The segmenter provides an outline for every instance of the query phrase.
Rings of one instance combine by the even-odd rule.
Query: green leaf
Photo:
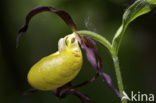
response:
[[[127,28],[127,27],[129,24],[131,22],[138,17],[149,12],[155,7],[156,7],[156,0],[138,0],[134,2],[125,12],[123,16],[122,23],[122,24],[117,31],[114,37],[112,42],[112,46],[114,54],[115,55],[117,55],[120,44],[121,41],[124,33]]]

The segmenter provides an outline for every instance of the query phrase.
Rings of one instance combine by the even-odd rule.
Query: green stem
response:
[[[114,65],[117,79],[119,90],[120,93],[123,97],[124,85],[123,87],[122,76],[121,75],[119,63],[118,56],[114,56],[112,57],[113,59]],[[120,102],[124,103],[127,103],[127,100],[123,100]]]
[[[105,46],[109,51],[112,56],[114,65],[117,78],[118,86],[119,90],[121,95],[123,96],[124,87],[123,86],[122,78],[120,70],[119,62],[117,54],[117,51],[116,51],[108,40],[102,36],[96,33],[89,31],[83,30],[81,31],[77,31],[78,34],[90,37],[95,40],[99,42]],[[127,100],[122,100],[124,101],[120,101],[123,103],[127,103]]]

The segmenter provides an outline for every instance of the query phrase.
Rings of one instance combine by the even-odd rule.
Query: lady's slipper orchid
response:
[[[87,103],[91,103],[90,99],[84,94],[75,89],[79,87],[85,85],[94,81],[100,75],[102,76],[108,86],[121,98],[121,96],[119,92],[113,87],[112,81],[109,75],[103,72],[102,73],[101,67],[102,69],[101,61],[100,57],[98,55],[96,45],[94,41],[88,37],[84,36],[80,36],[76,31],[76,26],[69,14],[66,12],[61,10],[57,10],[54,8],[47,6],[40,6],[36,8],[35,8],[29,12],[26,18],[25,24],[23,26],[19,31],[17,36],[17,40],[16,42],[18,47],[20,37],[22,36],[24,32],[26,32],[29,23],[32,17],[39,13],[46,11],[50,12],[55,13],[65,21],[65,22],[73,32],[72,34],[68,35],[63,38],[60,39],[58,43],[58,51],[48,56],[43,58],[33,66],[30,70],[28,74],[28,81],[31,85],[33,87],[37,89],[28,91],[29,92],[33,92],[39,90],[52,90],[55,95],[60,98],[62,98],[66,96],[67,95],[72,94],[79,97],[83,102]],[[82,60],[82,55],[81,50],[79,46],[80,43],[82,50],[83,48],[86,52],[87,58],[89,62],[96,71],[96,75],[94,76],[89,80],[83,82],[77,85],[73,86],[71,82],[76,76],[79,72],[81,68],[83,59]]]

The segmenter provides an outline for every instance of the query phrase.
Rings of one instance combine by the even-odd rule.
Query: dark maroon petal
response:
[[[87,47],[92,48],[96,51],[97,47],[96,48],[96,43],[90,38],[86,36],[84,36],[84,41]]]
[[[101,71],[99,71],[99,74],[103,77],[104,81],[108,86],[110,88],[114,91],[112,92],[116,92],[115,93],[119,98],[123,98],[122,97],[119,91],[113,86],[111,77],[107,74]]]
[[[61,87],[51,91],[56,95],[54,96],[56,96],[61,99],[64,98],[69,95],[74,95],[78,97],[83,103],[91,103],[91,101],[89,97],[83,93],[82,93],[77,90],[73,88],[72,89],[72,85],[70,81],[69,83],[68,83]]]
[[[92,67],[97,68],[97,63],[95,54],[93,49],[89,48],[87,48],[86,51],[87,54],[86,55],[88,60],[92,66]]]
[[[67,97],[69,95],[74,95],[78,97],[83,103],[91,103],[91,100],[90,99],[86,94],[82,93],[75,89],[66,89],[68,90],[63,90],[61,91],[62,93],[58,95],[56,95],[57,97],[61,99]]]
[[[93,40],[88,37],[83,36],[79,36],[80,40],[80,42],[82,49],[84,49],[86,53],[87,58],[92,67],[96,70],[99,75],[103,77],[104,80],[108,87],[112,89],[115,93],[117,96],[121,98],[121,95],[118,90],[114,88],[111,77],[107,74],[101,71],[103,70],[101,69],[102,67],[101,59],[98,54],[96,46],[96,44]]]
[[[80,100],[81,100],[85,103],[91,103],[91,100],[90,99],[86,94],[82,93],[75,89],[71,89],[67,92],[68,96],[70,94],[72,94],[80,98]]]
[[[19,44],[19,40],[21,36],[22,36],[25,31],[26,33],[26,31],[28,27],[28,25],[32,17],[42,12],[48,11],[49,12],[55,13],[64,20],[64,21],[69,27],[73,32],[76,31],[76,26],[70,15],[66,12],[62,10],[58,10],[52,7],[46,6],[40,6],[38,7],[37,7],[33,9],[27,14],[25,23],[19,31],[17,36],[16,45],[17,47]]]
[[[84,36],[80,36],[81,41],[80,42],[82,49],[84,49],[86,51],[86,55],[89,62],[92,66],[93,67],[96,69],[98,69],[98,62],[100,61],[97,61],[97,56],[98,58],[96,51],[97,53],[96,45],[94,41],[88,37]]]

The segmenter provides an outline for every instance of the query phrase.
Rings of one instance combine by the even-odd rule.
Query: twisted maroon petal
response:
[[[41,6],[37,7],[33,9],[27,14],[25,23],[19,31],[17,37],[16,41],[16,45],[18,48],[20,38],[23,34],[28,29],[28,25],[33,16],[34,16],[42,12],[48,11],[49,12],[55,13],[64,20],[64,21],[69,27],[73,32],[76,31],[76,26],[70,15],[66,12],[62,10],[58,10],[52,7],[46,6]]]
[[[96,44],[93,40],[88,37],[84,36],[79,36],[81,41],[80,42],[82,49],[84,49],[86,53],[86,56],[88,60],[91,65],[97,72],[101,77],[102,75],[102,77],[109,88],[110,88],[114,91],[117,96],[121,98],[121,94],[119,92],[116,88],[114,88],[111,77],[107,74],[102,71],[102,66],[101,59],[98,54],[96,46]]]

